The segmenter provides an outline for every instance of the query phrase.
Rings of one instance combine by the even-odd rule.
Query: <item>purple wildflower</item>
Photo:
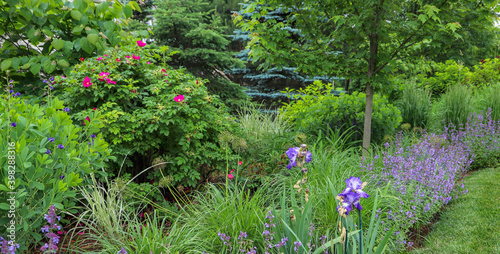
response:
[[[59,149],[64,149],[65,148],[64,145],[60,144],[57,146]]]
[[[66,107],[63,109],[65,112],[70,112],[70,109]]]
[[[51,137],[49,138],[48,139],[49,142],[53,142],[56,140],[52,137]]]
[[[123,246],[121,249],[121,250],[118,251],[117,254],[127,254],[127,252]]]
[[[242,239],[247,238],[247,233],[245,232],[240,231],[240,233],[238,237],[238,240],[244,240]]]
[[[294,249],[297,253],[298,252],[298,248],[303,244],[299,241],[295,241],[294,244]]]
[[[359,194],[361,196],[359,197],[367,198],[370,196],[362,190],[361,187],[363,183],[362,182],[359,177],[351,177],[345,180],[345,181],[347,185],[346,189],[340,194],[338,195],[340,196],[344,196],[348,193],[351,192],[355,192]]]
[[[44,153],[48,154],[51,154],[51,152],[48,148],[47,151]]]

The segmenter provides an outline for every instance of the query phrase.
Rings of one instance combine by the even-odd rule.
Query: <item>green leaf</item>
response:
[[[82,39],[78,38],[73,41],[73,45],[76,51],[80,51],[81,47],[81,40]]]
[[[71,13],[70,12],[72,18],[78,21],[80,21],[82,18],[82,13],[80,13],[80,12],[76,10],[72,10]]]
[[[0,190],[8,192],[13,191],[11,190],[6,186],[2,184],[0,184]]]
[[[56,63],[62,67],[68,67],[70,66],[69,62],[65,61],[67,60],[61,59],[57,61],[58,62]]]
[[[99,35],[97,34],[88,34],[87,37],[87,39],[91,44],[96,45],[98,43],[99,39]]]
[[[5,203],[1,203],[0,205],[0,209],[5,210],[10,210],[10,205]]]
[[[56,67],[56,63],[57,62],[53,61],[48,60],[50,61],[45,61],[43,64],[43,68],[45,72],[49,73],[48,74],[52,73],[55,69]]]
[[[12,68],[16,69],[18,68],[21,61],[19,58],[15,57],[11,59],[11,64]]]
[[[126,19],[127,17],[127,19],[131,17],[133,13],[133,11],[132,6],[131,8],[128,4],[127,6],[123,7],[123,12]]]
[[[110,21],[106,21],[106,23],[105,21],[103,25],[105,29],[105,30],[112,31],[114,30],[116,25],[115,24],[114,22]]]
[[[66,55],[67,54],[71,53],[71,51],[73,48],[73,43],[69,41],[64,41],[64,44],[63,51]]]
[[[113,5],[113,8],[109,9],[109,11],[113,14],[114,14],[115,19],[116,18],[121,18],[122,16],[122,8],[120,4],[117,4],[116,1]]]
[[[0,67],[1,71],[5,71],[11,67],[11,60],[9,59],[2,61],[2,64],[1,62]]]
[[[74,7],[80,11],[84,12],[87,7],[87,4],[82,0],[74,0],[73,3]]]
[[[133,8],[133,10],[140,11],[141,11],[140,7],[137,2],[133,1],[131,1],[127,4]]]
[[[25,7],[22,7],[20,10],[21,15],[25,18],[28,22],[32,20],[32,18],[33,14],[31,10]]]
[[[31,182],[30,185],[31,185],[38,189],[39,190],[44,190],[45,188],[44,184],[37,182]]]
[[[34,64],[31,64],[30,70],[33,75],[35,75],[39,73],[41,69],[41,65],[37,63],[32,63]]]
[[[57,50],[59,50],[63,48],[65,44],[65,41],[60,39],[54,39],[52,42],[52,46]]]
[[[16,7],[14,6],[19,3],[19,0],[6,0],[7,4],[12,7]]]
[[[82,24],[78,25],[80,26],[76,26],[72,29],[72,33],[78,34],[77,35],[81,33],[81,32],[84,28],[85,26]]]
[[[95,47],[95,46],[90,43],[86,37],[84,37],[80,39],[81,48],[86,52],[89,54],[90,54],[94,51]]]

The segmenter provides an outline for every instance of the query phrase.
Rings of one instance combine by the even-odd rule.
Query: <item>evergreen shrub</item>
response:
[[[68,77],[55,79],[61,85],[63,98],[74,107],[73,117],[81,122],[90,113],[99,109],[108,128],[102,133],[122,160],[128,154],[126,172],[135,175],[152,165],[154,161],[170,162],[160,168],[156,167],[151,170],[148,178],[156,180],[160,178],[173,178],[173,183],[188,186],[194,186],[200,178],[202,169],[212,170],[219,169],[225,164],[225,151],[218,145],[218,135],[224,131],[231,131],[236,128],[236,123],[218,97],[209,94],[204,84],[206,80],[200,80],[181,69],[174,69],[169,66],[158,64],[156,59],[167,60],[166,47],[163,47],[163,56],[138,41],[138,45],[131,45],[109,50],[104,55],[87,59],[77,65]],[[142,176],[137,180],[146,181]]]

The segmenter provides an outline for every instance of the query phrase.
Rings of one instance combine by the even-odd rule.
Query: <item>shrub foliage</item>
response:
[[[56,79],[61,83],[63,99],[75,106],[73,117],[81,122],[95,110],[101,111],[107,129],[103,133],[121,159],[128,155],[129,173],[135,174],[152,165],[153,160],[158,159],[169,162],[164,169],[154,171],[156,177],[173,177],[175,181],[194,186],[199,178],[202,168],[216,169],[224,160],[225,152],[218,146],[217,139],[220,132],[231,130],[235,125],[234,121],[227,113],[226,108],[217,97],[209,94],[204,84],[205,80],[200,80],[181,69],[176,70],[168,66],[157,65],[155,59],[161,58],[159,54],[152,50],[134,45],[108,51],[102,56],[91,58],[77,65],[68,77]]]

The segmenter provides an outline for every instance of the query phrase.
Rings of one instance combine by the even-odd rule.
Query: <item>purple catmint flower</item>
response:
[[[60,230],[61,228],[62,227],[56,224],[61,218],[61,217],[56,215],[55,210],[56,210],[55,205],[52,205],[49,209],[49,210],[48,214],[44,214],[44,218],[46,219],[49,224],[50,225],[47,225],[42,228],[42,232],[46,233],[45,236],[49,239],[49,243],[44,243],[46,244],[39,249],[45,253],[57,253],[58,248],[57,245],[59,242],[59,237],[56,233],[50,232],[51,229],[55,229]]]
[[[294,249],[297,253],[298,252],[298,248],[303,244],[299,241],[295,241],[294,244]]]
[[[11,254],[15,254],[16,249],[20,248],[19,244],[15,244],[10,241],[8,241],[5,239],[1,237],[0,238],[0,253]]]
[[[51,152],[48,148],[47,151],[44,153],[48,154],[51,154]]]
[[[244,240],[242,239],[247,238],[247,233],[245,232],[240,231],[240,233],[238,237],[238,240]]]
[[[54,78],[52,77],[48,79],[51,81],[54,81]]]
[[[14,93],[14,90],[9,90],[9,93]]]
[[[53,90],[53,87],[51,86],[48,87],[50,88],[48,89]]]
[[[59,149],[63,149],[66,147],[64,145],[60,144],[57,146]]]
[[[70,109],[66,107],[63,109],[65,112],[70,112]]]
[[[21,96],[21,93],[19,92],[15,92],[17,93],[13,94],[13,97],[20,96]]]
[[[65,176],[64,175],[60,175],[60,178],[61,180],[65,178]]]
[[[11,125],[12,127],[16,127],[18,125],[16,124],[18,123],[15,122],[11,123]]]
[[[118,251],[117,254],[127,254],[127,252],[123,246],[121,249],[121,250]]]
[[[94,135],[93,133],[91,136],[92,139],[96,137],[95,133]]]
[[[48,140],[50,142],[54,142],[55,140],[53,137],[49,137]]]

